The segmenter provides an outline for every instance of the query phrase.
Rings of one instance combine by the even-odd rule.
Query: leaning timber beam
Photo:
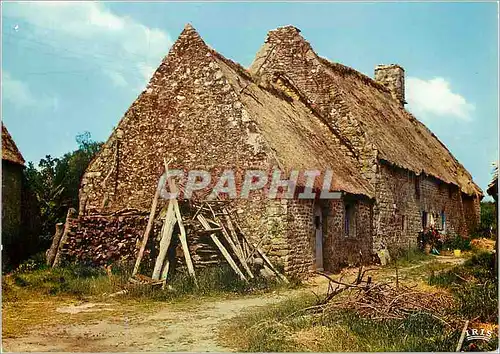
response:
[[[248,281],[244,275],[238,267],[232,258],[227,250],[223,245],[218,239],[215,233],[212,233],[210,236],[225,258],[232,268],[238,275],[240,278],[246,282],[248,282]],[[204,217],[203,215],[199,214],[198,214],[197,218],[205,229],[210,229],[210,226],[208,222]]]

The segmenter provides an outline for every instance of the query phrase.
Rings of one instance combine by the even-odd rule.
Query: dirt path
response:
[[[255,296],[218,301],[205,301],[201,304],[188,309],[180,308],[167,304],[153,313],[146,315],[139,313],[120,317],[97,316],[105,319],[88,321],[67,326],[59,326],[49,329],[37,329],[24,336],[16,338],[3,338],[3,351],[55,351],[59,352],[126,351],[187,351],[191,352],[210,351],[229,351],[229,349],[219,346],[216,340],[218,327],[224,321],[238,314],[245,309],[262,306],[280,301],[296,291],[291,291],[280,294]],[[58,311],[66,313],[70,316],[79,312],[104,311],[113,310],[113,306],[119,306],[119,304],[88,304],[62,307]]]
[[[217,330],[222,323],[244,311],[274,303],[303,292],[314,291],[318,293],[326,291],[327,281],[322,276],[309,280],[307,287],[299,290],[290,290],[277,293],[218,300],[206,299],[199,301],[191,301],[185,304],[154,303],[149,311],[142,311],[132,304],[115,301],[108,303],[84,303],[69,305],[62,305],[55,311],[66,316],[76,316],[91,313],[91,316],[82,321],[76,321],[77,317],[67,319],[70,325],[62,325],[39,327],[16,338],[3,338],[3,351],[24,351],[91,352],[154,351],[158,352],[179,351],[197,352],[206,351],[230,351],[217,343]],[[424,274],[416,268],[426,266],[430,262],[423,262],[400,269],[401,278],[419,278]],[[394,277],[391,269],[381,268],[372,273],[375,281]],[[448,267],[458,264],[464,260],[451,257],[437,257],[438,262]],[[355,277],[358,269],[348,269],[343,279],[347,280]],[[120,306],[128,307],[126,311],[120,311]]]

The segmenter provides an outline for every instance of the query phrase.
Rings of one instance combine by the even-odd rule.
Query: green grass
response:
[[[459,235],[455,235],[455,237],[453,237],[447,240],[443,243],[442,249],[446,249],[451,250],[459,249],[463,251],[470,250],[471,250],[471,239],[469,238],[463,237]]]
[[[314,315],[301,310],[317,303],[317,296],[310,294],[305,294],[256,311],[249,312],[234,318],[221,329],[220,336],[225,345],[239,351],[252,352],[334,352],[353,351],[357,352],[390,351],[454,351],[461,333],[462,327],[465,320],[497,323],[498,305],[495,274],[492,270],[493,258],[491,254],[483,253],[474,255],[461,266],[453,266],[439,262],[432,256],[426,255],[416,250],[412,249],[398,255],[397,262],[403,273],[411,280],[418,280],[423,284],[428,281],[432,285],[450,289],[456,300],[456,304],[444,311],[453,318],[448,326],[431,314],[419,312],[397,320],[375,320],[362,317],[352,310],[340,310],[328,311],[321,315]],[[498,339],[487,342],[478,341],[472,342],[480,350],[496,350]],[[463,349],[469,351],[469,343],[465,343]]]
[[[494,259],[494,255],[488,252],[485,252],[474,255],[462,265],[457,266],[450,270],[436,275],[432,275],[429,279],[429,284],[438,286],[449,289],[454,295],[457,300],[457,307],[454,309],[456,314],[468,319],[476,319],[482,322],[498,323],[498,280],[495,268]]]
[[[121,296],[127,298],[149,299],[161,301],[171,300],[188,296],[211,296],[221,294],[251,294],[286,288],[292,288],[298,286],[297,281],[286,284],[278,282],[276,278],[267,279],[261,278],[252,279],[247,283],[241,280],[228,265],[206,268],[196,271],[198,287],[187,273],[179,271],[170,276],[168,283],[170,289],[163,289],[159,286],[139,285],[132,286],[128,281],[131,275],[131,266],[125,264],[112,266],[112,273],[110,277],[103,268],[80,265],[68,265],[56,268],[48,268],[41,259],[36,258],[23,263],[17,270],[3,278],[3,296],[6,301],[15,300],[23,293],[35,293],[39,295],[67,295],[79,298],[111,294],[127,288],[127,293]]]
[[[396,264],[400,267],[405,267],[416,263],[425,261],[432,260],[434,256],[426,254],[416,247],[412,247],[407,249],[397,249],[390,251],[391,257],[392,257],[391,262],[392,265]]]
[[[317,351],[321,352],[366,351],[453,351],[461,331],[447,328],[441,321],[427,314],[417,313],[403,320],[394,320],[376,321],[360,317],[354,311],[333,311],[324,316],[304,314],[301,309],[315,304],[316,298],[312,295],[303,295],[254,312],[250,312],[234,319],[221,330],[221,337],[225,344],[239,351],[252,352],[288,352]]]

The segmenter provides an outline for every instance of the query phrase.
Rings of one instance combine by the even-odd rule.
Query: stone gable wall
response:
[[[79,254],[81,259],[105,262],[135,255],[135,245],[142,237],[147,221],[147,215],[160,176],[164,169],[163,158],[174,158],[169,168],[200,169],[211,171],[214,176],[219,176],[224,169],[229,168],[242,176],[247,169],[269,170],[274,164],[273,156],[255,124],[250,113],[246,111],[233,87],[226,78],[211,52],[194,31],[186,30],[181,36],[154,75],[147,88],[132,105],[96,158],[92,161],[83,178],[80,193],[80,219],[75,223],[66,253],[68,260],[75,260]],[[261,193],[254,193],[249,200],[234,200],[231,207],[237,211],[239,224],[251,240],[262,248],[273,262],[287,268],[288,274],[299,275],[308,270],[309,259],[307,245],[310,238],[308,228],[312,221],[311,211],[307,211],[307,202],[299,203],[283,200],[267,200]],[[103,256],[96,260],[94,252],[83,250],[87,245],[100,242]],[[114,215],[122,212],[137,214],[127,216],[123,222]],[[153,229],[150,239],[156,238],[160,229]],[[299,254],[293,254],[297,248],[292,245],[300,245]],[[164,206],[164,201],[159,202],[158,211]],[[126,246],[119,246],[121,241]]]
[[[309,43],[302,39],[296,29],[291,27],[287,27],[271,31],[265,44],[257,55],[256,59],[249,70],[262,81],[280,81],[280,76],[284,77],[308,99],[312,109],[324,118],[338,140],[342,142],[341,146],[343,153],[349,156],[356,156],[362,175],[370,181],[374,180],[376,169],[376,150],[369,140],[356,118],[351,113],[343,100],[337,87],[328,71],[314,52]]]
[[[267,168],[267,158],[265,148],[259,139],[254,136],[258,133],[252,121],[242,122],[243,107],[238,102],[236,94],[217,68],[217,64],[200,50],[192,54],[190,61],[182,60],[176,61],[176,56],[171,53],[168,59],[158,70],[154,77],[165,75],[170,80],[161,87],[154,78],[148,88],[131,107],[96,159],[91,164],[83,178],[81,189],[81,214],[108,213],[127,208],[142,210],[148,209],[155,191],[158,179],[164,169],[163,158],[174,158],[169,168],[200,169],[211,171],[216,177],[226,168],[231,168],[237,173],[248,168]]]

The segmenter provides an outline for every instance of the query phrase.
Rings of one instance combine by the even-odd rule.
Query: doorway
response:
[[[317,204],[315,207],[314,217],[315,237],[315,257],[316,263],[315,261],[316,270],[322,271],[324,270],[323,261],[323,215],[321,206]]]

